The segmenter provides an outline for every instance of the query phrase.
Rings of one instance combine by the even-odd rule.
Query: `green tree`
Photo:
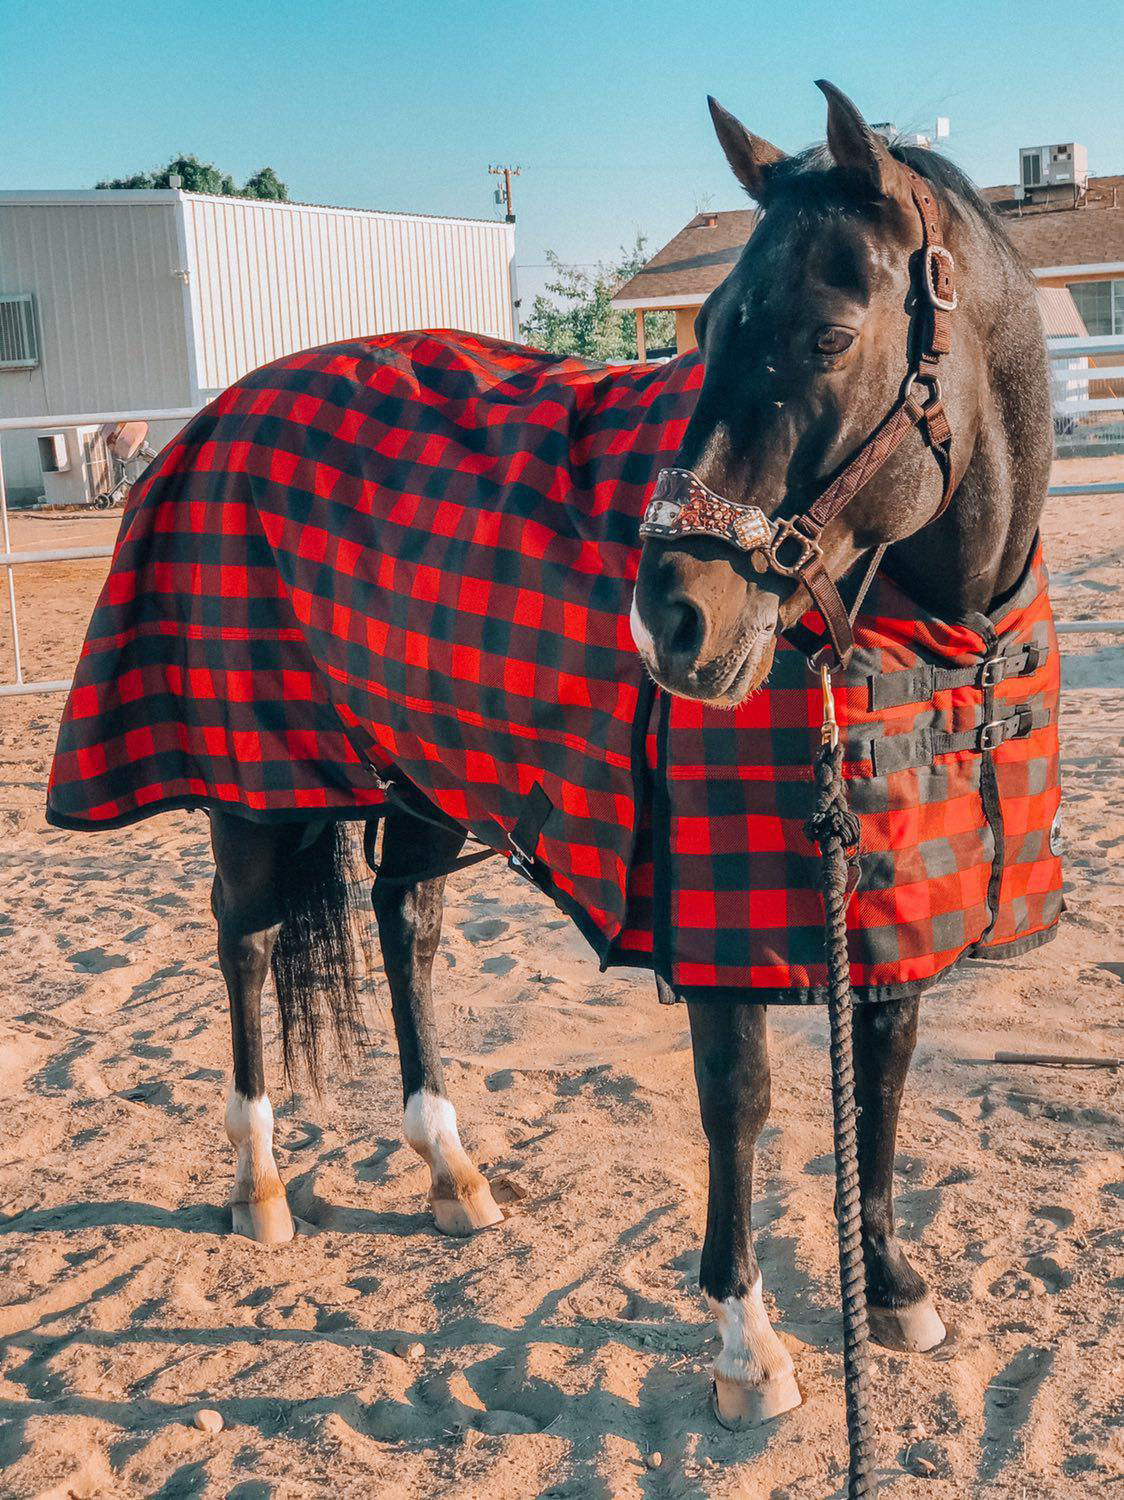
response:
[[[286,185],[280,181],[272,167],[265,166],[248,178],[241,192],[242,196],[264,200],[287,202],[289,194]]]
[[[265,166],[252,175],[241,189],[237,187],[232,176],[209,163],[201,162],[193,153],[175,157],[164,167],[126,177],[105,179],[95,184],[98,189],[156,189],[169,187],[171,177],[177,174],[185,191],[223,196],[239,196],[288,202],[288,190],[271,167]]]
[[[646,239],[639,234],[631,251],[621,247],[618,258],[612,263],[599,263],[591,269],[565,263],[551,250],[546,255],[554,277],[535,298],[529,316],[522,322],[521,333],[526,342],[551,352],[602,361],[637,358],[635,314],[614,309],[609,305],[618,288],[639,271],[646,262]],[[674,319],[670,313],[649,314],[646,321],[647,342],[651,348],[674,343]]]

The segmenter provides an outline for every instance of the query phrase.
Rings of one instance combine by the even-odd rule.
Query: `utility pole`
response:
[[[520,175],[521,170],[519,166],[494,165],[489,167],[489,174],[504,177],[504,184],[502,189],[497,189],[497,201],[502,201],[506,207],[505,219],[507,223],[515,223],[515,214],[513,206],[512,187],[512,178]]]

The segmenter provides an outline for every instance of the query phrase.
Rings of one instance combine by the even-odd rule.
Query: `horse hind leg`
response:
[[[754,1148],[770,1108],[770,1080],[765,1007],[758,1004],[688,1004],[696,1078],[703,1124],[709,1145],[709,1190],[706,1233],[700,1268],[700,1285],[718,1325],[723,1345],[714,1366],[714,1411],[721,1424],[734,1430],[761,1424],[802,1403],[791,1357],[773,1330],[763,1303],[762,1276],[753,1247],[751,1220]]]
[[[926,1284],[907,1259],[896,1236],[893,1209],[893,1169],[899,1113],[905,1082],[916,1039],[919,1001],[915,999],[866,1004],[856,1008],[854,1047],[857,1099],[861,1109],[858,1128],[863,1243],[867,1285],[868,1319],[872,1338],[886,1347],[911,1352],[927,1352],[942,1343],[947,1333]]]
[[[293,1238],[294,1226],[273,1154],[273,1112],[265,1086],[260,1010],[261,993],[280,926],[279,861],[300,835],[292,829],[258,825],[218,810],[211,815],[212,843],[217,867],[212,902],[218,925],[218,952],[230,1002],[233,1051],[233,1072],[225,1109],[225,1131],[237,1153],[235,1181],[230,1200],[233,1230],[263,1244],[282,1244]]]
[[[433,1010],[432,967],[441,934],[445,877],[426,874],[444,868],[456,857],[465,840],[463,834],[439,828],[396,810],[385,815],[380,862],[372,893],[399,1051],[403,1087],[405,1139],[429,1166],[431,1176],[430,1201],[437,1228],[448,1235],[465,1236],[502,1222],[503,1216],[487,1182],[461,1145],[455,1109],[446,1094]]]

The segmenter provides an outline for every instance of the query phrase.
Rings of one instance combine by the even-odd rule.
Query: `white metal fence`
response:
[[[14,568],[23,565],[112,557],[113,545],[86,547],[14,551],[12,547],[10,520],[4,476],[2,439],[5,432],[21,430],[57,430],[95,426],[117,421],[168,421],[187,422],[195,413],[196,407],[166,410],[50,416],[0,418],[0,529],[3,546],[0,563],[5,569],[15,679],[0,684],[0,696],[68,691],[71,679],[28,681],[24,678]]]
[[[1056,448],[1060,457],[1106,455],[1124,453],[1124,335],[1096,337],[1055,337],[1048,340]],[[1069,493],[1095,493],[1103,491],[1069,489]]]
[[[54,416],[0,418],[0,524],[3,548],[0,564],[5,570],[15,679],[0,683],[0,697],[69,691],[71,678],[29,681],[24,677],[14,570],[20,566],[112,557],[113,545],[13,551],[4,475],[2,444],[3,433],[18,430],[57,430],[122,421],[175,421],[184,423],[195,414],[196,408]],[[1121,377],[1120,389],[1124,392],[1124,337],[1110,340],[1050,340],[1051,364],[1063,363],[1063,373],[1055,375],[1055,387],[1060,380],[1068,386],[1060,407],[1055,401],[1055,423],[1059,409],[1064,413],[1115,410],[1124,429],[1124,396],[1112,399],[1074,395],[1068,383]],[[1102,352],[1107,343],[1120,351],[1121,364],[1088,376],[1083,366],[1076,375],[1071,361],[1088,357],[1083,351],[1094,344]],[[1057,621],[1058,634],[1124,634],[1124,620],[1089,620]],[[1120,481],[1056,486],[1049,490],[1051,497],[1124,492],[1124,476]],[[1080,345],[1056,352],[1054,345]]]

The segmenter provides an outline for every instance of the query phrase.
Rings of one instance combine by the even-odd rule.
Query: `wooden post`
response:
[[[644,309],[635,309],[637,354],[640,361],[646,361],[647,354],[644,313]]]
[[[677,353],[683,354],[695,348],[694,322],[697,309],[693,308],[676,308],[675,313],[675,329]]]

